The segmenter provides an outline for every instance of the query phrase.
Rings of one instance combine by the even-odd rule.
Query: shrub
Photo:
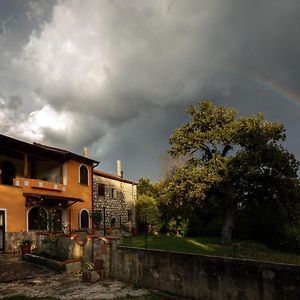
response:
[[[285,226],[282,236],[280,237],[279,246],[282,250],[295,252],[300,250],[300,228],[296,226]]]
[[[185,235],[187,231],[188,223],[188,221],[187,220],[180,217],[176,218],[171,218],[168,223],[168,225],[167,227],[169,232],[179,235]]]
[[[100,227],[100,226],[102,219],[102,212],[97,210],[93,211],[90,215],[90,219],[91,218],[96,229],[99,229]]]
[[[152,232],[157,231],[161,228],[162,224],[161,219],[161,213],[156,199],[150,196],[146,195],[142,195],[138,197],[137,206],[137,219],[139,226],[144,228],[145,230],[145,225],[147,224],[151,229]]]
[[[191,237],[196,236],[198,236],[202,234],[203,232],[203,225],[202,221],[199,217],[199,216],[195,214],[191,214],[189,217],[189,221],[187,225],[186,235]]]
[[[27,245],[30,245],[34,242],[30,239],[26,238],[22,239],[18,242],[19,247]]]

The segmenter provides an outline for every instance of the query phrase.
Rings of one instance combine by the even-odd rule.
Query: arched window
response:
[[[89,215],[87,210],[83,209],[80,213],[80,227],[81,229],[88,228],[89,228]]]
[[[34,207],[30,209],[28,213],[28,230],[47,230],[47,212],[41,207]]]
[[[16,170],[15,166],[12,162],[6,161],[5,160],[2,164],[1,168],[2,170],[2,184],[7,185],[13,185],[13,179],[15,178],[16,174]]]
[[[87,186],[88,182],[88,169],[85,165],[81,165],[80,168],[80,181],[79,179],[80,184],[86,184]]]
[[[51,230],[56,231],[62,231],[63,220],[61,219],[63,218],[62,211],[61,209],[55,208],[50,213],[49,222],[49,226]]]

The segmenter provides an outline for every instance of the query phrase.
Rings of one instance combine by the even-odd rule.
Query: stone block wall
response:
[[[34,241],[36,240],[37,236],[35,232],[25,232],[22,231],[18,232],[6,232],[5,235],[5,251],[8,252],[16,252],[20,251],[19,249],[18,242],[23,239],[30,239]]]
[[[155,250],[149,250],[119,246],[113,253],[112,277],[127,282],[137,282],[142,286],[151,289],[158,290],[175,295],[181,299],[199,299],[216,300],[214,299],[249,300],[257,299],[264,300],[280,300],[284,299],[295,300],[300,299],[300,266],[292,265],[288,265],[247,260],[179,253]]]
[[[80,259],[82,264],[89,262],[96,264],[96,260],[101,261],[104,271],[104,278],[109,278],[111,274],[111,260],[113,256],[111,248],[116,249],[116,245],[120,244],[120,239],[112,236],[106,237],[94,235],[64,234],[59,234],[27,232],[17,232],[13,233],[7,233],[7,251],[14,252],[20,251],[18,245],[18,241],[24,238],[29,238],[34,241],[33,248],[37,247],[47,253],[51,257],[57,258],[63,261],[64,260]],[[45,240],[50,240],[50,242],[45,242]]]
[[[131,228],[136,226],[136,207],[137,191],[136,186],[129,183],[119,181],[94,175],[93,197],[94,205],[94,210],[100,210],[103,214],[103,207],[105,207],[105,227],[108,228],[112,227],[112,220],[115,219],[115,228],[120,228],[120,223],[126,227]],[[98,196],[98,183],[104,184],[105,188],[104,196]],[[103,228],[103,221],[101,225]]]
[[[111,240],[120,240],[116,238],[110,237],[105,237],[93,235],[80,236],[77,234],[73,234],[71,235],[58,235],[52,240],[56,241],[55,246],[52,250],[52,255],[65,260],[76,259],[80,259],[82,264],[89,262],[96,264],[96,261],[102,261],[105,277],[106,278],[110,277],[111,263]],[[39,235],[38,240],[38,246],[42,248],[46,246],[42,242],[47,236],[43,235]]]
[[[93,247],[93,261],[95,265],[96,260],[102,260],[103,262],[104,275],[105,279],[110,277],[111,263],[111,244],[109,240],[107,238],[103,237],[99,237],[92,240],[94,244]]]

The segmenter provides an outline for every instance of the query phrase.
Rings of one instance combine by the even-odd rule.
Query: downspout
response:
[[[93,181],[94,168],[98,166],[100,162],[98,163],[93,164],[92,169],[92,182],[91,186],[92,192],[92,213],[94,210],[94,179]],[[94,264],[94,240],[92,240],[92,261]],[[94,229],[93,219],[92,222],[92,229]]]
[[[94,212],[94,179],[93,181],[94,168],[96,168],[100,163],[101,162],[93,164],[92,169],[92,178],[91,182],[92,182],[91,186],[92,192],[92,212]],[[94,225],[92,221],[92,229],[94,229]]]

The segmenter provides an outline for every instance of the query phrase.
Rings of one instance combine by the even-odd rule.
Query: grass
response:
[[[300,255],[298,254],[283,252],[272,249],[260,243],[249,241],[237,241],[233,244],[228,246],[220,245],[220,238],[202,237],[198,237],[194,238],[177,236],[158,236],[152,235],[147,237],[147,249],[155,249],[188,253],[192,253],[204,255],[209,255],[240,258],[245,259],[252,259],[260,261],[266,261],[290,264],[296,264],[300,265]],[[124,240],[123,245],[127,246],[145,248],[145,236],[140,235],[140,236],[135,237]]]

